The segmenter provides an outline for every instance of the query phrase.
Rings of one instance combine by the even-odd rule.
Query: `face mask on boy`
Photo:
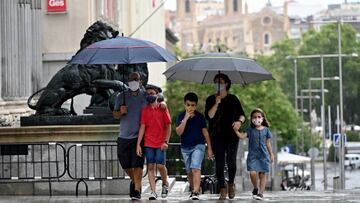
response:
[[[150,95],[146,96],[146,99],[148,103],[154,103],[156,101],[157,97],[156,95]]]

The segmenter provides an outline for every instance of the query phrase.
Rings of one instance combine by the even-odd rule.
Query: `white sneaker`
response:
[[[155,192],[151,192],[149,198],[149,200],[156,200],[157,198],[157,194]]]
[[[263,195],[259,193],[259,194],[256,195],[255,194],[254,199],[259,200],[263,200]]]
[[[197,192],[192,192],[191,196],[190,197],[191,200],[199,200],[199,193]]]

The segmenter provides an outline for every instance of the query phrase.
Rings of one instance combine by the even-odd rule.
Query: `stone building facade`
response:
[[[288,35],[290,29],[287,11],[287,1],[285,1],[282,15],[275,11],[269,3],[259,12],[250,14],[248,12],[247,2],[240,0],[224,0],[224,10],[223,14],[209,16],[205,19],[201,21],[196,17],[200,15],[197,11],[197,7],[204,4],[204,1],[192,0],[177,0],[177,16],[176,20],[178,24],[175,29],[179,36],[181,49],[186,52],[190,52],[194,50],[200,50],[205,52],[214,51],[213,47],[218,44],[226,45],[231,51],[245,53],[250,55],[259,54],[271,54],[270,48],[272,44]],[[210,7],[213,0],[207,0]]]
[[[32,113],[30,109],[26,108],[26,99],[34,91],[40,87],[42,65],[41,40],[41,0],[2,0],[0,3],[0,126],[8,125],[19,122],[20,115],[27,115]]]
[[[132,35],[134,37],[152,41],[165,48],[165,38],[164,13],[162,1],[158,0],[151,1],[135,0],[78,0],[74,1],[68,0],[0,0],[0,125],[6,125],[18,123],[18,117],[34,113],[27,106],[27,100],[29,96],[46,85],[55,73],[67,63],[80,47],[80,42],[87,28],[97,20],[105,21],[126,36]],[[158,63],[149,65],[149,82],[163,87],[167,79],[161,74],[166,68],[165,64]],[[89,104],[90,97],[82,95],[75,97],[75,109],[77,113],[82,113],[82,109]],[[63,5],[62,11],[49,10],[49,4]],[[139,28],[139,25],[152,14],[151,18]]]

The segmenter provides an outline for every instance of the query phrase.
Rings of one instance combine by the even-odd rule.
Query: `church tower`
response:
[[[177,0],[176,18],[179,26],[177,28],[179,33],[181,33],[180,37],[179,38],[179,43],[182,50],[189,51],[194,45],[198,40],[197,30],[196,9],[196,0]]]
[[[242,8],[243,10],[242,6],[243,4],[242,0],[226,0],[224,1],[225,5],[225,15],[242,15]]]
[[[196,14],[195,9],[196,11],[195,4],[195,0],[177,0],[177,10],[176,8],[177,15],[177,19],[192,18],[196,18]]]
[[[286,35],[289,36],[290,34],[290,24],[288,14],[288,1],[286,0],[284,2],[283,8],[284,14],[283,12],[284,24],[283,28]]]

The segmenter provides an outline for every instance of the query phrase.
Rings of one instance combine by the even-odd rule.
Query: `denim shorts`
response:
[[[159,148],[144,147],[145,151],[145,155],[147,164],[160,164],[165,165],[165,156],[166,158],[165,149],[164,151]]]
[[[181,148],[181,152],[183,157],[186,169],[186,172],[189,173],[191,172],[191,169],[201,169],[202,162],[204,158],[205,149],[205,145],[203,144],[199,144],[195,146],[190,148]]]

